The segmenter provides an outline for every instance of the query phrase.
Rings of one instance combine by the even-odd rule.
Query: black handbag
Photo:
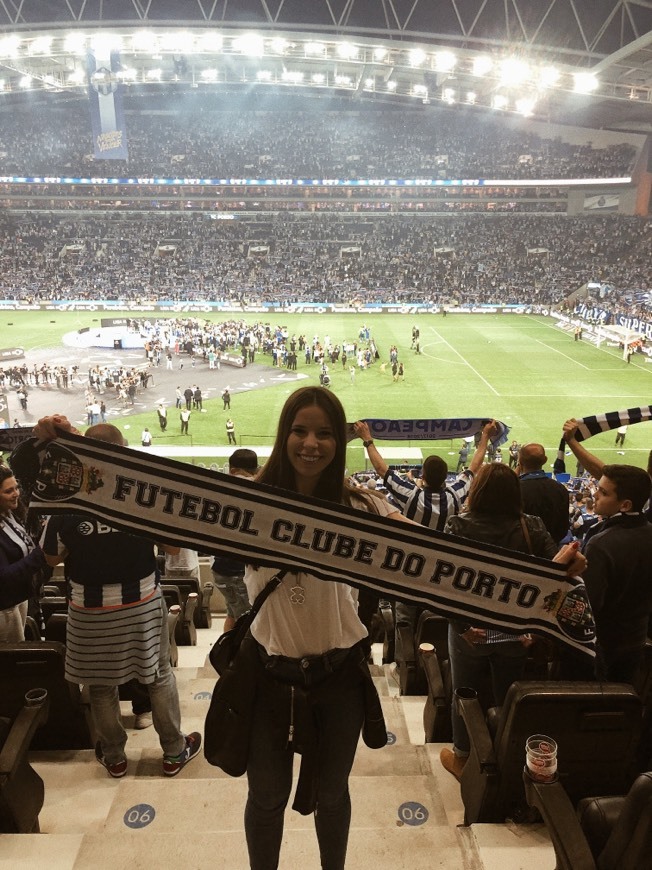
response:
[[[279,571],[268,583],[255,599],[252,609],[238,619],[233,629],[221,635],[208,654],[212,665],[220,675],[215,685],[205,722],[203,747],[206,760],[212,765],[220,768],[233,777],[241,776],[246,771],[256,690],[257,676],[260,666],[257,644],[249,634],[249,628],[264,601],[278,586],[287,572]]]
[[[219,637],[209,652],[209,661],[219,675],[223,675],[233,662],[241,645],[262,605],[269,595],[280,585],[287,571],[283,569],[273,576],[256,598],[250,610],[240,616],[233,627]]]

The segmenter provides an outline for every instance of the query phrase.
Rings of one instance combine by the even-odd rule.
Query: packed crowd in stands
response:
[[[102,299],[135,302],[163,300],[254,302],[424,303],[453,305],[469,303],[557,305],[588,280],[611,286],[610,304],[625,304],[628,292],[650,288],[652,277],[649,261],[649,222],[639,218],[610,215],[589,218],[501,216],[491,220],[470,216],[413,221],[400,216],[367,223],[363,218],[270,216],[268,222],[213,222],[187,216],[175,219],[168,215],[137,223],[115,219],[6,215],[0,219],[0,298],[36,302],[75,299]]]
[[[630,174],[637,149],[626,142],[598,149],[590,143],[575,145],[507,125],[502,117],[474,112],[431,107],[426,111],[394,109],[389,124],[387,111],[366,107],[357,112],[329,110],[328,104],[309,111],[268,103],[265,111],[217,111],[200,98],[181,107],[169,104],[160,111],[126,111],[129,161],[93,160],[90,123],[87,106],[40,107],[38,112],[16,112],[4,115],[0,127],[0,174],[22,176],[256,178],[509,178],[528,179],[624,176]]]

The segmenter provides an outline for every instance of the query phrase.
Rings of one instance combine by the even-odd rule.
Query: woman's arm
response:
[[[6,609],[28,599],[34,591],[33,576],[39,569],[45,566],[45,559],[42,551],[38,546],[26,556],[12,563],[8,559],[7,552],[0,541],[0,609]]]

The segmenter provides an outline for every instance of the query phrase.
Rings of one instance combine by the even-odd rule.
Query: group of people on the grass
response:
[[[515,470],[508,463],[484,462],[488,446],[498,431],[492,420],[483,427],[468,466],[449,483],[446,463],[436,455],[426,458],[418,479],[403,478],[387,465],[364,420],[353,426],[388,494],[349,482],[345,474],[348,429],[344,409],[334,393],[321,387],[303,387],[290,394],[281,412],[275,443],[269,460],[259,470],[255,451],[236,450],[230,466],[283,493],[329,502],[387,518],[386,537],[391,542],[393,522],[418,524],[438,531],[561,562],[570,575],[583,574],[597,629],[596,666],[561,655],[562,676],[636,683],[652,609],[652,529],[649,500],[652,487],[652,452],[647,470],[624,464],[604,464],[577,440],[577,422],[569,419],[563,426],[566,445],[591,476],[596,521],[582,532],[581,553],[576,540],[566,544],[579,513],[566,488],[546,474],[547,457],[540,443],[519,446]],[[293,753],[301,750],[304,761],[294,806],[304,813],[313,812],[323,867],[344,868],[351,808],[348,781],[361,729],[380,710],[367,665],[369,655],[368,620],[373,609],[348,585],[285,569],[283,563],[269,567],[216,554],[212,570],[229,603],[229,625],[281,569],[281,582],[262,607],[251,628],[252,641],[241,648],[254,697],[247,769],[248,785],[245,830],[252,868],[276,868],[281,844],[284,814],[291,790]],[[20,446],[0,473],[0,636],[7,641],[21,638],[29,599],[39,590],[38,572],[63,560],[69,587],[69,618],[66,669],[70,680],[88,683],[98,735],[96,758],[114,778],[127,773],[126,732],[119,716],[118,685],[134,678],[147,686],[163,754],[162,773],[174,777],[200,750],[201,734],[182,731],[175,680],[169,664],[165,610],[157,579],[153,542],[112,530],[88,516],[62,515],[49,518],[36,543],[22,522],[17,476],[29,484],[40,449],[59,432],[72,428],[64,416],[42,418],[34,430],[35,440]],[[512,681],[521,676],[534,635],[506,633],[457,618],[449,621],[449,644],[453,687],[478,687],[489,667],[494,698],[499,705]],[[441,750],[442,766],[460,779],[470,748],[462,720],[453,712],[453,748]],[[108,423],[88,429],[86,437],[123,445],[122,432]],[[396,625],[415,624],[416,607],[396,602]],[[125,644],[122,621],[127,620],[139,654]],[[98,644],[112,649],[110,668]],[[296,724],[288,741],[287,721]]]
[[[565,217],[507,216],[495,221],[476,216],[434,217],[416,221],[404,215],[371,222],[362,216],[310,215],[300,219],[272,214],[266,221],[208,222],[183,214],[176,219],[164,214],[138,226],[138,232],[114,215],[105,218],[37,216],[27,218],[7,213],[0,219],[0,299],[42,303],[52,300],[118,300],[126,304],[165,301],[223,301],[235,304],[333,303],[351,306],[375,303],[425,303],[435,306],[527,304],[546,308],[563,303],[567,296],[589,281],[611,289],[600,304],[615,310],[640,310],[632,291],[650,289],[652,277],[646,246],[649,224],[645,218],[616,215]],[[243,251],[252,235],[266,238],[269,254],[251,259]],[[151,257],[160,241],[169,237],[177,239],[174,254],[161,259]],[[74,240],[79,249],[72,264],[58,255],[66,243]],[[184,346],[197,337],[184,331],[166,344]],[[107,244],[112,250],[97,272],[97,248]],[[342,259],[343,241],[360,252]],[[216,336],[218,346],[228,342],[228,336]]]

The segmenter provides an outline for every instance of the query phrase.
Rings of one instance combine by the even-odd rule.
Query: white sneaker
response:
[[[153,725],[152,712],[145,712],[137,715],[136,714],[134,727],[138,730],[143,730]]]

